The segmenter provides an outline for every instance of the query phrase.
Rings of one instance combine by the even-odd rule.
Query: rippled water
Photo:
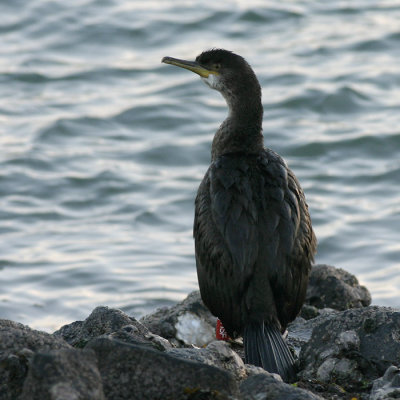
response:
[[[195,4],[187,1],[75,0],[70,2],[6,0],[0,3],[0,233],[0,316],[51,331],[68,322],[86,317],[97,304],[118,307],[136,316],[178,300],[197,287],[192,236],[193,202],[197,187],[207,167],[212,135],[227,113],[223,97],[203,85],[195,74],[159,63],[163,55],[193,59],[200,51],[212,47],[228,48],[244,56],[253,66],[263,87],[265,142],[286,159],[305,189],[319,243],[317,262],[333,264],[351,271],[372,291],[374,303],[399,307],[400,279],[400,68],[400,3],[396,1],[315,1],[205,1]]]

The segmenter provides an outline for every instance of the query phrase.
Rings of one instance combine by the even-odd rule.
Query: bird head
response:
[[[165,56],[162,60],[163,63],[174,65],[191,71],[199,75],[208,86],[219,91],[227,98],[234,96],[236,97],[239,93],[245,94],[250,88],[254,96],[254,90],[260,91],[260,87],[257,79],[253,71],[244,58],[230,51],[222,49],[212,49],[203,52],[196,57],[195,61],[189,61]]]

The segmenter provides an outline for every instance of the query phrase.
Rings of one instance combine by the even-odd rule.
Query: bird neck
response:
[[[248,93],[242,91],[239,97],[233,93],[223,94],[227,102],[229,109],[229,114],[216,133],[213,140],[211,154],[213,160],[222,155],[230,153],[257,153],[263,150],[262,122],[263,110],[261,100],[261,95],[255,96],[254,92]]]

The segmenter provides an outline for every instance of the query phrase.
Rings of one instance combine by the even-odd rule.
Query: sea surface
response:
[[[221,95],[205,86],[195,74],[160,62],[163,56],[193,59],[203,50],[214,47],[230,49],[245,57],[253,67],[263,88],[265,144],[281,154],[295,172],[305,191],[319,245],[316,261],[341,267],[353,273],[371,291],[374,304],[399,307],[400,287],[400,1],[261,1],[253,0],[192,2],[184,0],[72,0],[67,2],[44,0],[1,0],[0,11],[0,316],[51,332],[66,323],[86,318],[95,306],[117,307],[136,317],[184,298],[189,292],[197,288],[192,231],[195,193],[210,161],[211,138],[228,111]]]

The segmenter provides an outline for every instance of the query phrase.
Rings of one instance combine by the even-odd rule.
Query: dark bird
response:
[[[208,86],[220,92],[225,99],[229,108],[229,114],[217,131],[212,142],[211,164],[199,187],[195,203],[194,233],[197,273],[202,300],[212,313],[220,319],[230,337],[243,336],[246,362],[263,368],[270,372],[279,373],[285,381],[293,381],[296,376],[294,359],[282,336],[289,322],[295,319],[304,301],[312,262],[316,249],[316,241],[303,191],[294,174],[279,155],[268,148],[264,148],[262,130],[263,111],[260,85],[252,69],[243,57],[226,50],[213,49],[202,53],[193,62],[164,56],[162,62],[187,69],[198,74]]]

